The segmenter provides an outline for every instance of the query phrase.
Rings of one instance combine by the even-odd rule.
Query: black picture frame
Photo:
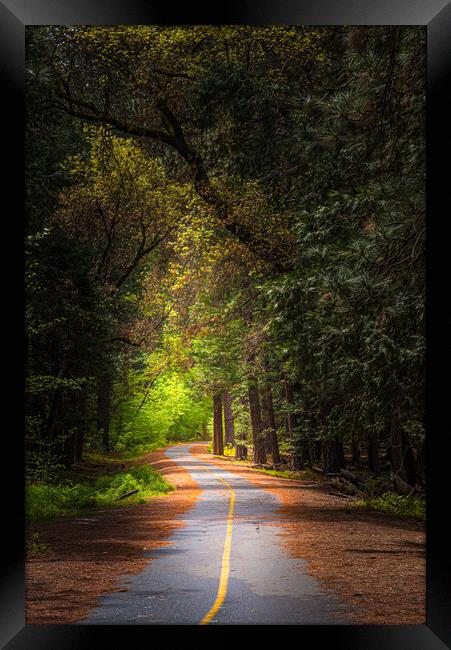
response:
[[[8,446],[1,461],[0,474],[5,476],[7,467],[13,468],[2,493],[4,524],[2,557],[4,564],[1,580],[1,616],[0,639],[2,646],[11,649],[96,647],[111,637],[111,648],[136,645],[151,640],[154,644],[156,627],[140,626],[25,626],[24,611],[24,555],[23,400],[23,357],[25,353],[23,315],[23,210],[20,197],[23,193],[24,55],[25,26],[44,24],[228,24],[423,25],[427,26],[427,65],[428,87],[427,113],[427,423],[428,485],[427,522],[427,625],[372,626],[366,625],[296,626],[294,640],[304,646],[311,643],[349,650],[440,650],[451,646],[450,545],[446,525],[450,510],[448,474],[451,465],[448,423],[449,378],[440,377],[435,368],[449,369],[450,357],[448,339],[450,320],[444,316],[449,294],[447,283],[449,229],[449,216],[446,211],[449,189],[451,112],[445,94],[451,77],[451,2],[447,0],[282,0],[249,0],[222,2],[209,7],[191,3],[177,5],[172,2],[133,0],[0,0],[0,72],[5,89],[0,103],[6,114],[2,121],[3,157],[7,164],[2,175],[5,181],[2,199],[2,249],[15,251],[8,260],[2,255],[3,300],[2,337],[4,352],[11,351],[11,361],[4,374],[8,381],[3,392],[2,424]],[[184,644],[197,642],[204,634],[206,641],[217,643],[219,626],[178,628],[171,626],[163,628],[165,643],[173,648],[173,635],[179,635]],[[225,645],[237,635],[237,627],[220,627],[219,634]],[[257,644],[268,637],[268,628],[259,626],[251,630],[253,643]],[[281,643],[293,643],[285,639],[285,630],[277,630]]]

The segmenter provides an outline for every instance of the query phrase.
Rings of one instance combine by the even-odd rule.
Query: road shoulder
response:
[[[319,580],[321,584],[351,606],[350,611],[355,624],[425,624],[425,527],[421,522],[400,519],[380,513],[361,511],[349,508],[344,500],[329,494],[319,486],[311,486],[311,482],[294,481],[271,476],[247,466],[237,465],[228,460],[215,459],[205,453],[206,445],[192,445],[190,452],[229,471],[237,473],[278,497],[280,504],[280,520],[274,523],[280,528],[281,542],[290,556],[307,560],[309,574]]]
[[[168,495],[154,498],[143,504],[105,510],[100,509],[74,518],[36,523],[29,527],[28,534],[39,533],[39,541],[47,546],[44,554],[26,557],[26,624],[71,624],[85,617],[98,603],[102,595],[123,589],[120,580],[122,576],[138,574],[151,561],[143,554],[170,543],[168,539],[176,528],[183,526],[181,515],[193,506],[200,492],[187,471],[165,456],[164,451],[160,450],[146,455],[140,459],[137,464],[148,463],[159,471],[176,489]]]

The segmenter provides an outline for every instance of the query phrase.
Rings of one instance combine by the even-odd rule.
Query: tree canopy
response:
[[[42,452],[60,455],[68,465],[81,457],[86,446],[130,450],[213,434],[215,451],[221,451],[223,414],[238,446],[251,448],[256,462],[288,456],[294,468],[316,463],[333,472],[364,451],[371,471],[380,472],[387,466],[409,484],[424,483],[424,417],[425,205],[425,31],[417,27],[239,26],[63,26],[27,28],[27,449],[31,465]]]

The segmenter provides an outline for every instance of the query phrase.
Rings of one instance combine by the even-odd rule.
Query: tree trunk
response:
[[[370,470],[376,474],[379,474],[381,470],[380,464],[379,449],[379,436],[377,431],[371,431],[368,435],[367,439],[368,449],[368,466]]]
[[[119,403],[117,410],[116,427],[117,437],[119,438],[122,436],[124,423],[124,413],[122,403]]]
[[[222,413],[222,398],[221,393],[215,393],[213,397],[213,455],[223,455],[224,449],[223,436]]]
[[[294,413],[290,412],[286,414],[286,430],[291,438],[294,430],[296,426],[296,419]],[[285,380],[284,382],[285,396],[286,401],[288,405],[293,405],[294,401],[294,394],[293,387],[291,383]]]
[[[260,400],[259,392],[257,384],[253,382],[248,388],[249,407],[251,420],[253,443],[253,459],[255,464],[261,464],[266,462],[265,442],[261,435],[263,428],[262,424]]]
[[[224,391],[223,394],[224,419],[225,427],[225,440],[226,444],[234,445],[235,441],[234,432],[234,418],[232,406],[232,397],[228,391]]]
[[[321,461],[323,450],[322,452],[323,444],[321,440],[315,440],[313,444],[312,465],[314,463],[318,463]]]
[[[243,444],[238,444],[236,445],[236,449],[235,458],[238,460],[246,460],[247,458],[247,446]]]
[[[407,474],[405,469],[402,439],[401,433],[398,420],[394,418],[391,423],[389,445],[388,450],[393,473],[399,476],[403,480],[407,482]]]
[[[324,472],[337,473],[346,466],[344,454],[343,445],[341,441],[336,439],[325,440],[323,446],[323,452]]]
[[[265,423],[267,431],[267,437],[269,444],[273,464],[280,464],[281,461],[280,456],[276,430],[276,426],[274,414],[273,402],[271,386],[267,383],[263,390],[263,402],[265,417]]]
[[[62,446],[63,456],[63,461],[66,467],[70,467],[74,463],[76,459],[76,436],[75,432],[71,432],[71,433],[67,435]]]
[[[51,441],[55,440],[62,432],[61,414],[62,408],[62,391],[54,389],[50,402],[49,414],[47,419],[46,430],[46,437]]]
[[[74,443],[75,445],[74,453],[75,461],[80,461],[83,455],[84,439],[85,430],[87,426],[86,416],[87,398],[86,390],[83,390],[81,397],[79,408],[80,420],[75,433],[75,439]]]
[[[426,471],[425,448],[425,443],[423,442],[417,449],[416,459],[417,463],[417,480],[420,486],[425,487],[426,485]]]
[[[59,390],[57,382],[51,392],[49,411],[47,418],[45,429],[47,438],[52,441],[60,437],[64,430],[63,419],[64,411],[62,403],[64,391]],[[56,380],[64,379],[67,369],[67,363],[61,351],[61,346],[57,337],[53,342],[51,351],[52,363],[52,374]]]
[[[288,412],[286,419],[286,430],[289,438],[292,442],[293,448],[293,452],[291,456],[291,470],[298,471],[303,469],[306,459],[306,455],[308,456],[300,440],[296,436],[295,430],[297,426],[297,420],[296,415],[292,412]],[[292,406],[294,403],[294,386],[286,380],[284,381],[285,395],[287,404]]]
[[[111,409],[112,387],[112,379],[111,374],[107,373],[100,376],[97,381],[98,395],[98,422],[97,429],[102,435],[102,447],[105,452],[110,452],[110,431]]]
[[[285,422],[285,427],[288,439],[294,444],[294,432],[296,425],[296,418],[293,412],[287,412]],[[294,393],[292,384],[285,379],[283,383],[284,389],[286,404],[292,406],[294,402]],[[291,457],[291,469],[294,470],[302,469],[302,464],[295,448]]]
[[[408,484],[414,486],[416,485],[418,477],[417,474],[417,462],[412,448],[409,443],[406,435],[402,434],[404,465]]]
[[[356,465],[360,461],[361,451],[361,445],[360,441],[354,433],[352,436],[352,464]]]
[[[84,413],[83,410],[83,402],[80,398],[79,394],[74,391],[61,391],[60,410],[61,416],[59,420],[59,429],[61,433],[61,441],[57,447],[60,451],[62,461],[66,467],[70,467],[76,460],[77,434],[79,430],[83,428]],[[77,420],[77,426],[73,427],[73,423],[74,414],[76,414]]]
[[[76,435],[75,446],[75,460],[78,461],[82,460],[83,455],[84,443],[84,430],[84,428],[77,429]]]

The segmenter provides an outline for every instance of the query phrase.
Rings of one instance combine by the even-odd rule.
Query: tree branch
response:
[[[157,103],[157,107],[172,132],[136,125],[115,117],[100,110],[91,103],[72,98],[68,89],[60,86],[57,90],[57,95],[68,104],[64,109],[70,114],[81,119],[96,123],[107,124],[120,133],[154,140],[167,145],[176,150],[187,163],[191,171],[196,192],[203,200],[214,208],[218,218],[229,233],[234,236],[253,251],[257,256],[266,261],[278,272],[291,271],[291,266],[272,255],[258,243],[256,237],[247,226],[231,219],[229,206],[218,194],[212,185],[201,157],[186,141],[181,125],[166,103],[161,98]]]

